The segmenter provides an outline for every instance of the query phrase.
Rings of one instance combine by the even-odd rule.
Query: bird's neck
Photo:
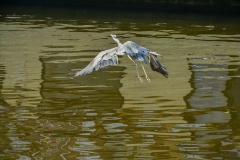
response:
[[[119,44],[117,45],[122,46],[122,42],[121,44],[120,41],[117,39],[114,40]]]

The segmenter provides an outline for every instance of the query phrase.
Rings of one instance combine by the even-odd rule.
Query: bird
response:
[[[135,60],[140,62],[143,70],[147,81],[150,82],[150,79],[147,74],[142,62],[146,64],[150,63],[151,70],[161,73],[164,77],[168,78],[169,75],[167,69],[161,65],[157,58],[157,56],[161,56],[162,57],[163,56],[155,52],[150,51],[150,50],[135,43],[131,41],[128,41],[122,44],[119,40],[116,35],[115,35],[110,34],[113,39],[118,45],[118,46],[113,48],[102,51],[83,69],[80,71],[76,72],[75,77],[77,77],[81,75],[85,75],[91,73],[92,71],[96,71],[100,69],[101,68],[108,66],[117,65],[118,63],[118,56],[116,55],[127,55],[129,59],[133,62],[136,67],[137,76],[142,83],[143,81],[139,74],[137,62],[136,64]],[[148,61],[147,61],[145,57],[147,57]]]

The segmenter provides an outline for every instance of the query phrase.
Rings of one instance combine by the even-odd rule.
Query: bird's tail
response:
[[[150,62],[150,66],[152,70],[160,73],[167,78],[168,78],[168,73],[166,68],[162,66],[158,60],[157,61],[157,56],[156,54],[152,54],[150,53],[148,57]]]

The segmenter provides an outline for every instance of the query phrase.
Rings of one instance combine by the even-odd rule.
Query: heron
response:
[[[122,44],[119,40],[116,35],[110,35],[113,39],[118,45],[118,46],[107,50],[101,51],[85,68],[75,74],[75,77],[82,75],[85,75],[91,73],[92,71],[96,71],[100,68],[102,68],[108,66],[117,65],[118,63],[118,56],[116,55],[127,55],[129,59],[133,62],[136,67],[136,70],[137,76],[142,83],[143,81],[144,80],[140,77],[137,63],[134,61],[140,61],[141,65],[147,81],[150,82],[150,78],[149,78],[143,65],[143,61],[146,64],[150,63],[151,70],[161,73],[164,77],[168,78],[168,72],[166,68],[161,65],[157,58],[157,56],[161,56],[162,57],[163,56],[155,52],[153,52],[146,48],[138,45],[132,41],[128,41]],[[145,57],[147,57],[148,61],[147,61]]]

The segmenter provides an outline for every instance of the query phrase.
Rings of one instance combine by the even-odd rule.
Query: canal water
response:
[[[144,12],[140,10],[131,11],[126,8],[123,10],[69,7],[25,6],[1,6],[0,17],[0,151],[0,159],[17,159],[21,160],[36,159],[78,159],[82,160],[119,159],[214,159],[219,160],[240,158],[240,39],[240,18],[234,16],[199,14],[191,14]],[[169,73],[169,78],[164,77],[158,73],[152,71],[148,64],[144,66],[151,80],[150,84],[144,77],[144,73],[139,66],[139,71],[144,81],[142,84],[137,77],[134,64],[125,56],[119,56],[119,66],[106,67],[88,75],[71,78],[76,72],[82,69],[101,51],[118,46],[109,35],[116,34],[121,42],[131,41],[163,55],[159,60],[167,69]]]

